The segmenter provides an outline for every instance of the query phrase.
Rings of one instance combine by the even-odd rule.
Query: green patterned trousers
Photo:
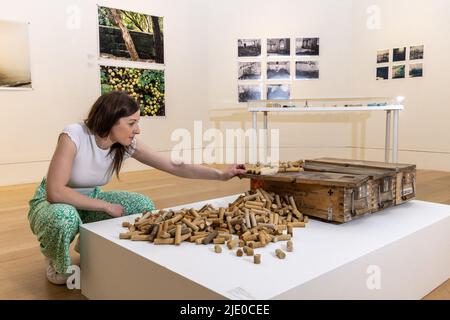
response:
[[[60,203],[48,203],[46,195],[46,179],[44,178],[36,190],[34,196],[29,202],[30,208],[28,216],[32,232],[36,235],[40,245],[41,252],[52,261],[57,272],[62,273],[67,273],[67,268],[71,265],[70,250],[69,252],[70,245],[79,231],[79,226],[83,223],[94,222],[112,218],[104,212],[99,212],[80,210],[71,205]],[[119,204],[123,206],[125,215],[141,213],[147,211],[154,210],[154,203],[147,197],[138,193],[122,191],[114,191],[102,192],[99,187],[95,187],[93,191],[89,194],[89,198],[100,199],[115,204]]]

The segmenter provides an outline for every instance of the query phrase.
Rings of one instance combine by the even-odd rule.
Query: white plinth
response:
[[[81,293],[90,299],[420,299],[450,277],[450,206],[420,201],[411,201],[402,205],[340,225],[311,220],[305,229],[294,229],[294,252],[288,253],[285,260],[279,260],[274,253],[276,248],[285,249],[285,243],[272,243],[265,248],[255,250],[262,255],[262,264],[254,265],[252,257],[238,257],[224,246],[221,254],[213,253],[213,245],[208,246],[183,243],[179,246],[163,245],[154,245],[148,242],[134,242],[117,238],[120,232],[126,231],[121,226],[123,221],[133,222],[136,215],[83,225],[81,229]],[[206,202],[218,206],[226,206],[237,197],[232,196],[177,207],[202,207]]]

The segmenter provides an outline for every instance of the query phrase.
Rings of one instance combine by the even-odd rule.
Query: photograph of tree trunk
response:
[[[125,91],[137,101],[140,106],[141,116],[165,116],[165,89],[164,70],[158,70],[131,68],[108,66],[100,66],[101,93],[103,94],[114,90]]]
[[[100,57],[107,58],[164,64],[163,18],[129,11],[98,6],[99,42]]]
[[[29,51],[28,30],[28,23],[5,21],[0,21],[0,90],[31,90],[31,79]]]

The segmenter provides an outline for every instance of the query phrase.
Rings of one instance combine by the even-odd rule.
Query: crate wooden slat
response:
[[[378,169],[384,169],[392,171],[395,175],[395,205],[398,205],[415,198],[416,190],[416,165],[412,164],[392,163],[373,161],[359,160],[345,159],[324,157],[313,160],[317,163],[322,163],[333,164],[347,167],[351,166],[354,167]]]
[[[395,205],[395,189],[396,173],[391,170],[383,168],[366,168],[349,165],[350,166],[345,166],[338,164],[325,163],[313,160],[305,160],[303,167],[305,171],[320,172],[332,172],[349,174],[366,175],[370,178],[368,182],[369,206],[370,212],[375,212]]]

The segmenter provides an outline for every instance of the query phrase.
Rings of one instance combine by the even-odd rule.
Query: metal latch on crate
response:
[[[327,210],[327,217],[328,221],[332,221],[333,215],[333,211],[332,207],[329,207]]]

